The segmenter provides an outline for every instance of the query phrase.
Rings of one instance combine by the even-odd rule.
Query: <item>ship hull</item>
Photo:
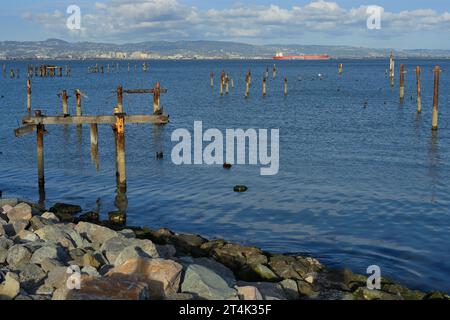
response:
[[[331,59],[330,56],[326,55],[304,55],[300,56],[274,56],[273,59],[276,60],[301,60],[312,61],[329,60]]]

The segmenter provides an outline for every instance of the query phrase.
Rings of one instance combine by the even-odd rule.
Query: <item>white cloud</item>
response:
[[[195,7],[183,5],[179,0],[106,0],[106,2],[96,3],[90,9],[90,13],[82,16],[83,29],[82,36],[92,40],[107,39],[134,41],[146,39],[169,39],[190,38],[195,39],[244,40],[250,38],[269,40],[276,40],[284,37],[288,38],[307,32],[319,32],[328,35],[356,35],[367,34],[366,23],[367,17],[366,6],[348,9],[341,7],[338,3],[321,0],[315,0],[302,7],[283,8],[277,5],[260,6],[248,5],[239,5],[224,9],[199,10]],[[382,12],[382,31],[368,36],[393,36],[404,32],[436,30],[438,32],[450,32],[450,12],[441,13],[425,8],[411,11],[391,12]],[[36,14],[27,14],[26,19],[30,19],[62,36],[68,33],[65,27],[65,15],[58,10],[50,13]]]

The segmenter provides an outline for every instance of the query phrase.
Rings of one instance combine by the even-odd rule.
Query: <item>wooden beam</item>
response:
[[[36,126],[32,125],[26,125],[26,126],[15,129],[14,132],[16,137],[21,137],[34,132],[36,131]]]
[[[71,116],[67,117],[61,116],[45,116],[41,117],[24,117],[21,122],[25,125],[37,125],[41,124],[48,125],[67,125],[90,124],[116,124],[116,116]],[[128,115],[124,117],[126,123],[144,123],[165,124],[169,123],[169,117],[162,115]]]

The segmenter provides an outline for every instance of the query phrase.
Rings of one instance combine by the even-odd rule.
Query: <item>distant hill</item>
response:
[[[178,41],[174,42],[158,41],[141,42],[141,43],[118,44],[83,42],[72,43],[57,39],[50,39],[43,41],[28,42],[6,41],[0,42],[0,59],[102,59],[223,59],[270,59],[278,50],[286,54],[327,54],[336,59],[349,58],[353,59],[372,58],[384,58],[390,55],[390,49],[379,49],[345,46],[293,45],[254,45],[232,42],[210,41]],[[394,50],[396,57],[403,58],[431,57],[436,58],[450,58],[450,50],[434,50],[418,49],[416,50]]]

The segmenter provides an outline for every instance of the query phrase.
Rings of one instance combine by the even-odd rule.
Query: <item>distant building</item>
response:
[[[138,51],[131,53],[132,54],[128,57],[131,59],[140,60],[150,59],[151,58],[151,54],[139,51]]]

